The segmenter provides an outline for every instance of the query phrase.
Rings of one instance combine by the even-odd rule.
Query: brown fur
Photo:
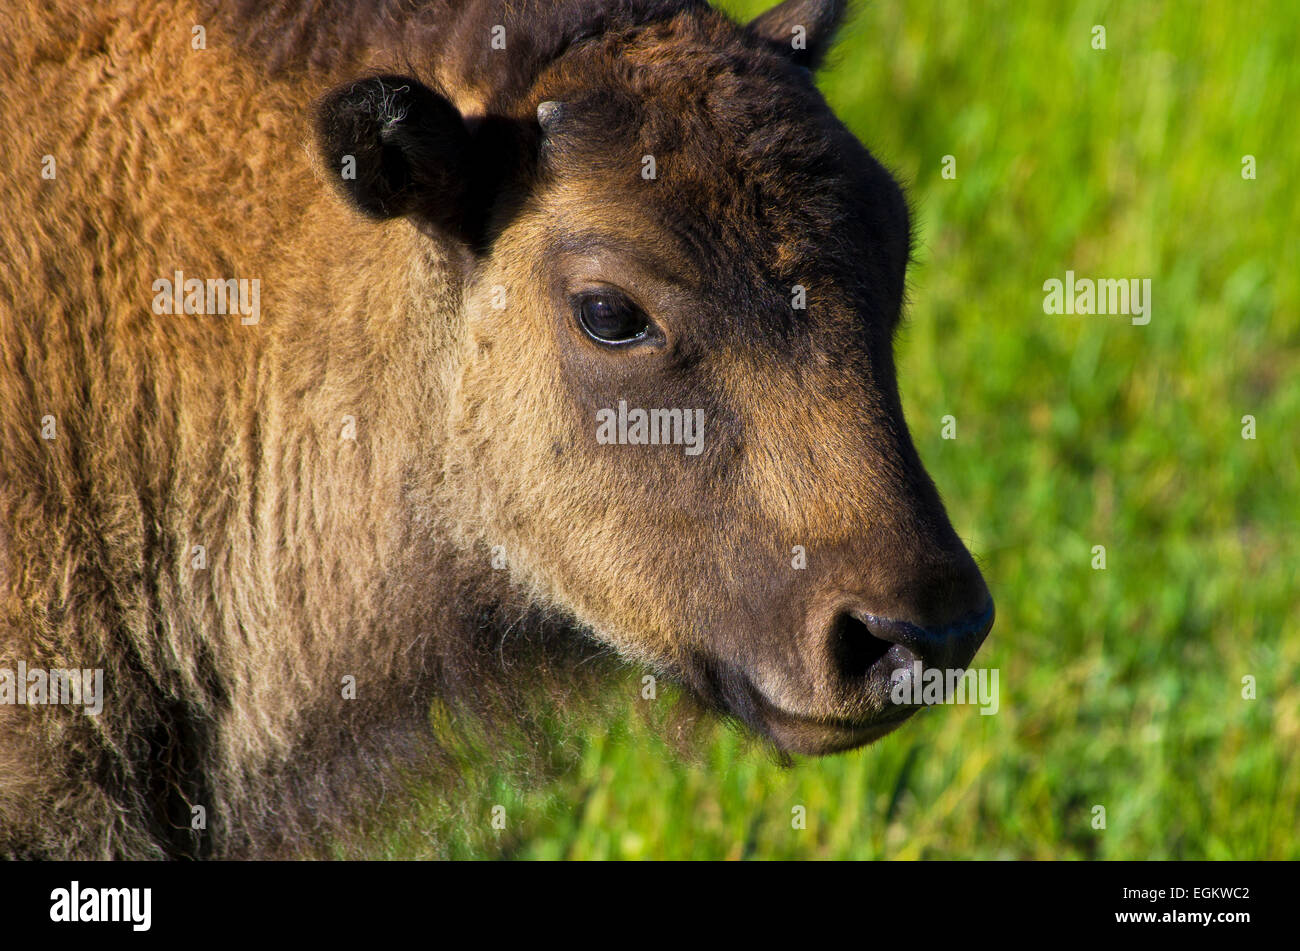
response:
[[[811,724],[869,720],[881,711],[823,671],[826,646],[796,631],[843,594],[884,613],[942,625],[986,596],[903,427],[889,352],[907,253],[906,211],[894,183],[832,116],[797,62],[702,5],[662,2],[548,4],[275,2],[196,7],[186,0],[94,5],[24,1],[0,45],[0,122],[10,135],[0,188],[0,665],[105,667],[108,692],[104,715],[0,705],[0,855],[145,856],[287,854],[314,847],[360,793],[381,787],[396,766],[428,766],[427,711],[435,697],[457,708],[500,711],[515,701],[519,670],[564,682],[593,642],[650,665],[792,748],[835,748]],[[328,90],[379,68],[423,79],[465,115],[486,159],[467,163],[461,204],[373,222],[341,200],[316,144],[314,106]],[[675,339],[672,361],[630,352],[616,360],[555,325],[564,280],[634,281]],[[632,405],[706,408],[708,450],[689,466],[676,446],[635,451],[593,443],[592,413],[625,397]],[[155,316],[151,282],[178,269],[190,276],[260,278],[262,323],[250,327],[231,316]],[[541,100],[564,101],[567,114],[543,143],[533,116]],[[509,56],[487,54],[483,37],[499,21],[514,45]],[[814,573],[791,574],[790,546],[806,545]],[[662,174],[649,186],[637,176],[642,154],[654,153]],[[788,308],[793,283],[809,286],[808,312]],[[190,831],[190,808],[208,809],[207,833]],[[190,50],[194,23],[206,25],[208,50]],[[358,700],[341,700],[340,679],[357,677]],[[507,288],[507,315],[488,304],[495,286]],[[504,546],[510,570],[492,570],[491,547]],[[43,154],[56,156],[56,180],[39,177]],[[190,568],[193,545],[206,547],[208,568]],[[44,416],[55,418],[57,438],[40,438]],[[527,661],[502,647],[522,640]]]

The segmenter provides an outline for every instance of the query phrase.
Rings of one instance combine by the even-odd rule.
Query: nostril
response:
[[[832,627],[830,643],[830,649],[835,668],[845,680],[858,680],[864,678],[868,672],[891,648],[891,643],[875,636],[864,622],[848,612],[838,615]]]
[[[891,643],[902,645],[916,654],[930,667],[965,667],[973,658],[991,628],[994,615],[993,605],[990,600],[983,609],[946,625],[927,629],[905,621],[869,615],[862,616],[865,626],[876,636]]]

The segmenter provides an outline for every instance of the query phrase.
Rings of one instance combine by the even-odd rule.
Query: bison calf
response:
[[[909,213],[898,185],[831,113],[811,80],[842,15],[837,0],[789,0],[744,26],[693,0],[254,2],[20,0],[0,45],[4,167],[0,317],[0,854],[139,857],[292,854],[319,847],[329,817],[425,754],[430,706],[471,706],[522,672],[501,659],[508,640],[535,641],[554,667],[570,645],[594,644],[655,671],[786,751],[817,754],[859,746],[889,732],[917,708],[889,701],[897,671],[967,666],[992,623],[990,595],[921,464],[903,421],[891,352],[909,253]],[[86,671],[100,671],[100,713],[86,704]]]

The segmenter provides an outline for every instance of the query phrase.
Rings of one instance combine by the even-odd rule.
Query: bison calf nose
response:
[[[981,608],[945,625],[922,627],[907,620],[884,617],[851,607],[841,611],[833,620],[829,638],[829,651],[836,673],[842,682],[875,692],[889,684],[896,670],[909,669],[918,659],[925,668],[964,669],[971,662],[992,626],[994,611],[992,601],[988,600]]]

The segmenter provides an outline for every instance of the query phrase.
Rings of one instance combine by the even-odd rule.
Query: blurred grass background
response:
[[[610,722],[556,725],[555,780],[530,787],[477,762],[481,787],[454,806],[431,791],[378,847],[383,854],[565,858],[1300,858],[1300,599],[1296,543],[1300,509],[1300,131],[1300,9],[1293,1],[1116,3],[883,1],[858,5],[820,87],[850,127],[907,185],[916,215],[917,257],[898,356],[905,409],[923,458],[945,497],[953,523],[979,558],[998,605],[998,623],[976,663],[1000,669],[1001,711],[983,717],[974,706],[931,709],[870,749],[784,767],[733,731],[717,728],[695,756],[681,756],[639,712],[639,672],[610,685],[611,696],[628,698]],[[1042,282],[1070,269],[1081,277],[1152,278],[1152,321],[1044,315]],[[744,18],[771,4],[735,0],[722,6]],[[505,805],[506,830],[490,829],[491,805]],[[1106,546],[1107,570],[1092,570],[1092,545]],[[940,419],[956,416],[957,439],[942,440]],[[943,155],[956,157],[956,180],[940,177]],[[1106,26],[1106,50],[1091,48],[1095,24]],[[1257,700],[1242,699],[1243,676],[1256,678]],[[1106,807],[1107,829],[1092,828],[1093,805]],[[1245,154],[1256,156],[1257,179],[1242,179]],[[792,807],[806,807],[807,828],[792,829]],[[1257,439],[1242,439],[1244,415],[1256,417]]]

